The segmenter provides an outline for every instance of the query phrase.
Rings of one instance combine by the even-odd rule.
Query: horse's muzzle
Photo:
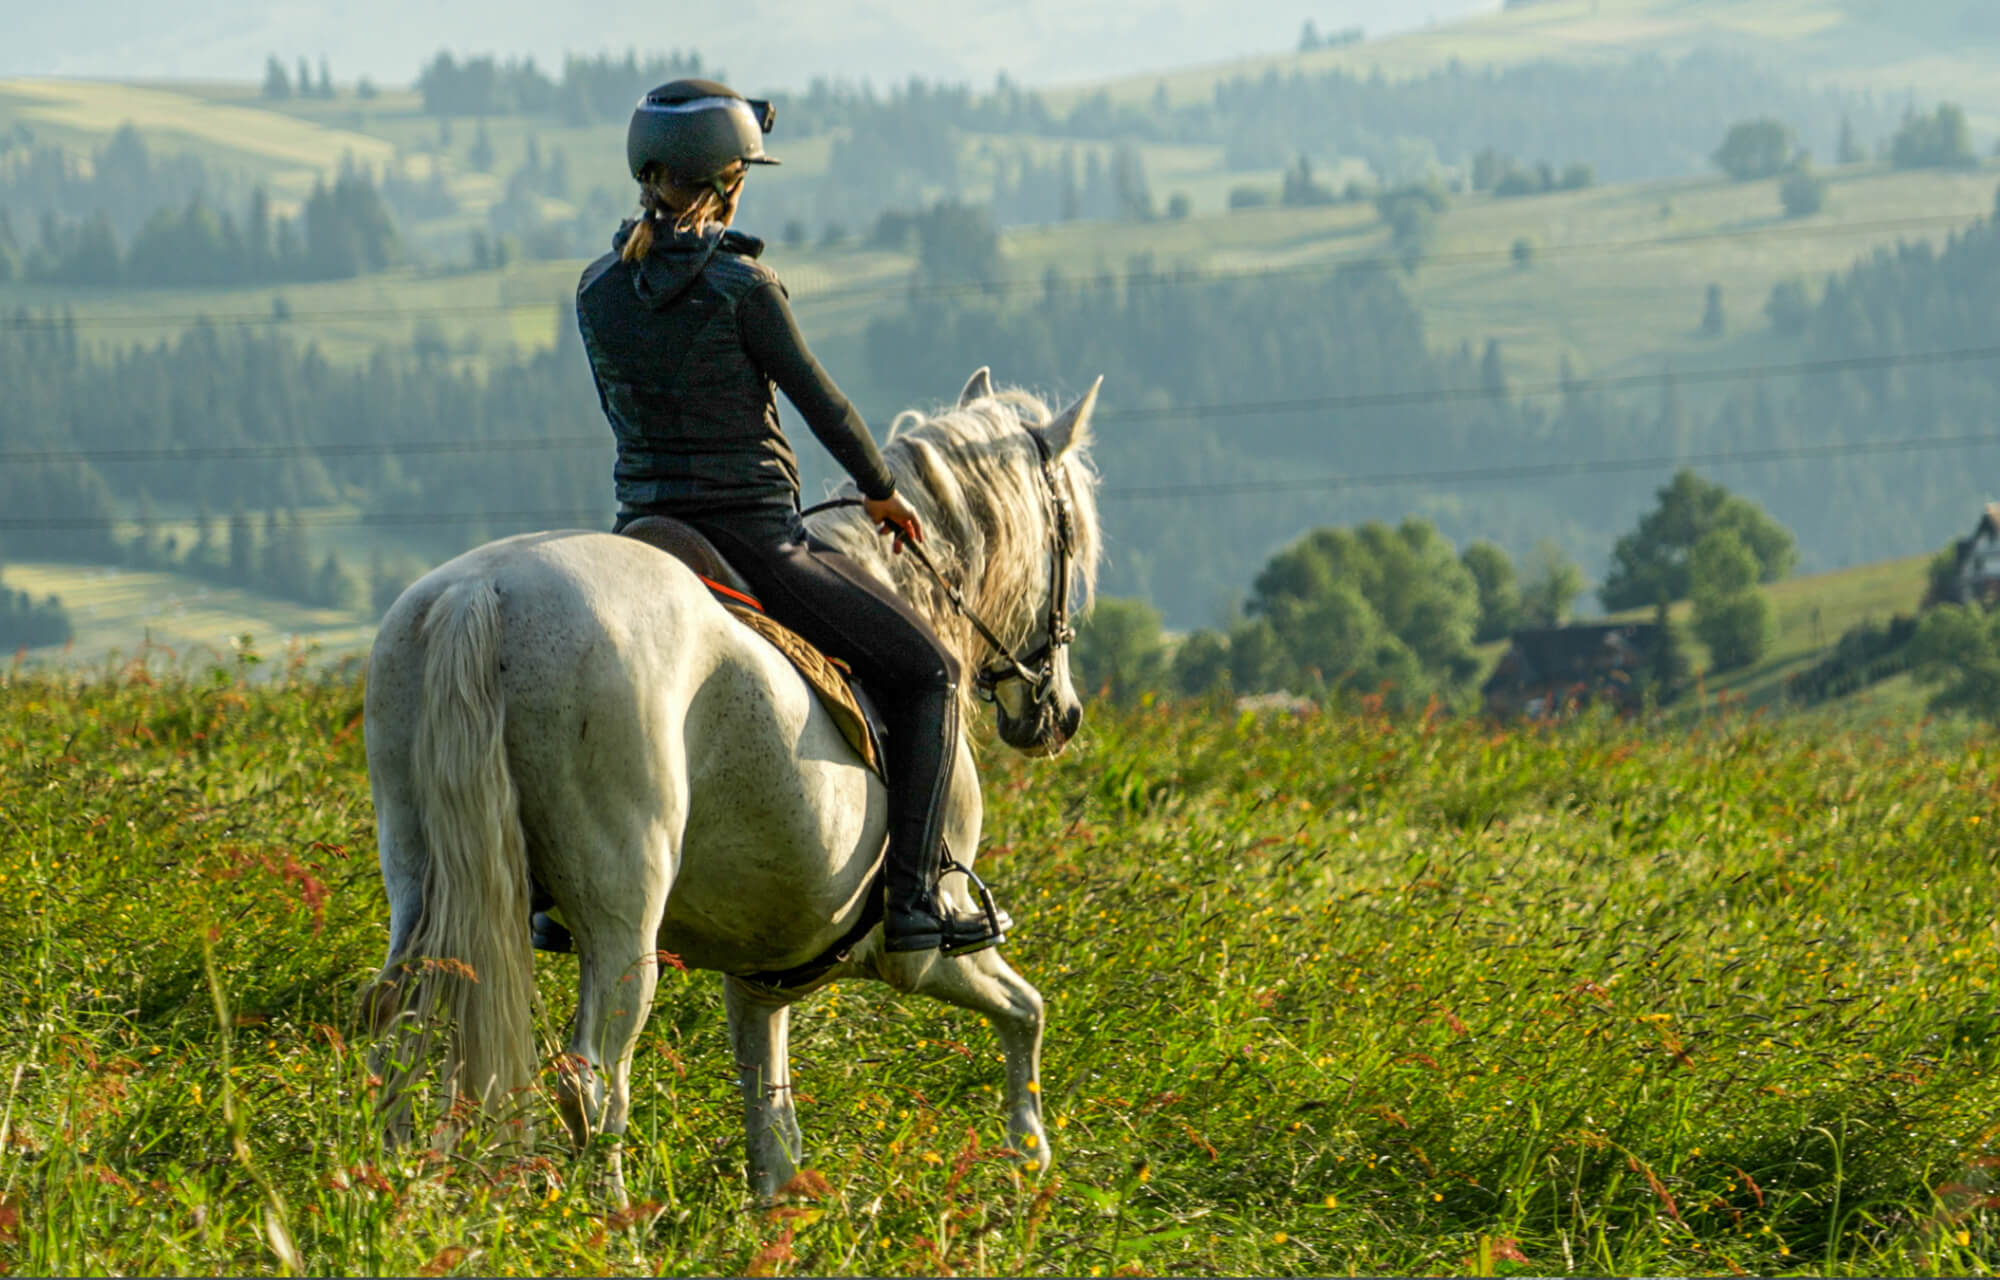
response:
[[[999,728],[1002,739],[1009,747],[1035,758],[1054,756],[1063,751],[1080,726],[1083,707],[1076,703],[1060,708],[1050,703],[1040,703],[1035,710],[1035,714],[1016,719],[1003,713],[999,716]]]

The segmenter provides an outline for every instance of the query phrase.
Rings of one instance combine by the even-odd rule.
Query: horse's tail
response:
[[[424,1012],[440,1007],[452,1023],[457,1091],[493,1111],[532,1083],[533,960],[529,935],[530,893],[525,834],[519,816],[519,798],[504,745],[505,708],[499,679],[500,601],[492,582],[474,577],[450,585],[434,600],[423,624],[423,695],[414,734],[412,790],[427,856],[420,919],[405,960],[423,995],[405,990],[403,1003]]]

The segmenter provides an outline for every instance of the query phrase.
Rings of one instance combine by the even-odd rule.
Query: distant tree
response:
[[[1210,629],[1201,629],[1190,633],[1173,653],[1170,666],[1170,679],[1173,687],[1185,696],[1199,697],[1229,690],[1230,684],[1230,647],[1227,635]]]
[[[1685,468],[1657,492],[1658,506],[1643,517],[1636,529],[1617,540],[1600,594],[1604,607],[1613,611],[1651,606],[1661,600],[1673,601],[1688,598],[1690,587],[1688,556],[1695,544],[1710,528],[1732,529],[1757,560],[1759,581],[1774,582],[1789,572],[1796,554],[1792,534],[1755,504]]]
[[[468,163],[476,171],[484,173],[492,172],[496,159],[495,150],[491,142],[485,119],[482,116],[478,122],[475,139],[468,153]]]
[[[323,100],[333,100],[336,96],[336,91],[331,77],[329,63],[326,57],[322,55],[319,62],[319,69],[317,91],[317,96]]]
[[[1511,392],[1505,369],[1505,364],[1501,346],[1498,339],[1489,338],[1483,351],[1480,369],[1480,383],[1482,394],[1496,400],[1504,400]]]
[[[1267,207],[1272,204],[1272,195],[1264,188],[1247,185],[1240,185],[1231,188],[1228,194],[1227,203],[1228,208],[1233,211]]]
[[[1576,191],[1595,187],[1596,179],[1594,167],[1585,162],[1573,162],[1565,168],[1558,182],[1559,189],[1565,191]]]
[[[364,75],[359,78],[356,83],[356,97],[364,101],[375,100],[379,95],[379,90],[372,78]]]
[[[802,219],[792,218],[785,223],[782,233],[783,242],[787,248],[795,250],[803,249],[808,241],[808,231]]]
[[[1525,270],[1534,264],[1536,250],[1531,240],[1524,237],[1515,239],[1510,250],[1511,259],[1516,269]]]
[[[1863,162],[1867,159],[1867,152],[1858,139],[1849,116],[1843,114],[1837,150],[1837,162],[1842,165],[1851,165]]]
[[[288,100],[292,95],[293,90],[291,81],[282,62],[274,54],[268,57],[262,89],[262,96],[268,100],[279,101]]]
[[[297,72],[294,84],[294,93],[301,98],[309,98],[315,96],[314,83],[310,66],[306,57],[302,53],[297,60]]]
[[[1001,257],[998,235],[986,210],[956,201],[943,201],[921,214],[916,223],[920,271],[930,281],[993,281],[1000,275]]]
[[[253,525],[249,516],[240,506],[231,512],[227,527],[228,574],[231,581],[240,585],[248,585],[255,580],[261,558]]]
[[[1159,689],[1167,668],[1160,614],[1149,603],[1139,600],[1107,597],[1099,599],[1080,627],[1072,656],[1079,691],[1087,696],[1100,693],[1119,705],[1136,702],[1142,693]]]
[[[1472,191],[1491,191],[1506,174],[1513,170],[1513,162],[1509,157],[1489,146],[1483,148],[1475,154],[1471,167],[1470,178]]]
[[[1309,18],[1304,21],[1298,44],[1298,52],[1303,53],[1316,51],[1322,47],[1322,40],[1316,24]]]
[[[1377,212],[1391,229],[1392,248],[1406,271],[1413,273],[1429,249],[1434,238],[1437,216],[1449,205],[1443,189],[1431,183],[1407,184],[1384,192],[1376,197]]]
[[[1962,712],[1990,722],[2000,722],[2000,610],[1987,610],[1977,605],[1944,604],[1924,612],[1910,646],[1911,672],[1917,683],[1934,689],[1929,706],[1935,712]]]
[[[1792,130],[1781,122],[1769,117],[1734,124],[1712,159],[1729,176],[1739,181],[1746,181],[1774,177],[1788,169],[1794,161],[1795,142]]]
[[[1656,705],[1665,705],[1678,697],[1685,687],[1692,673],[1692,664],[1687,654],[1681,629],[1671,618],[1667,603],[1663,600],[1656,603],[1653,617],[1656,639],[1647,667],[1645,679],[1646,691]]]
[[[1487,643],[1504,638],[1518,626],[1521,618],[1521,600],[1514,567],[1506,552],[1493,543],[1484,540],[1471,543],[1460,553],[1460,560],[1476,583],[1479,606],[1478,623],[1473,637],[1476,643]]]
[[[1820,212],[1824,204],[1826,189],[1826,181],[1802,165],[1779,181],[1779,195],[1787,218],[1804,218]]]
[[[0,649],[10,656],[15,650],[68,644],[74,637],[72,624],[59,597],[51,595],[38,602],[27,593],[13,591],[0,584]]]
[[[820,248],[836,248],[843,247],[848,243],[849,235],[846,225],[838,221],[829,221],[823,228],[819,242]]]
[[[1726,329],[1726,318],[1723,299],[1723,292],[1720,284],[1712,282],[1707,286],[1703,314],[1700,325],[1700,331],[1704,337],[1721,337]]]
[[[1309,158],[1301,152],[1295,166],[1286,172],[1281,189],[1280,204],[1290,207],[1311,207],[1336,204],[1336,195],[1330,188],[1314,181]]]
[[[1795,277],[1778,281],[1774,284],[1764,309],[1765,314],[1777,332],[1784,336],[1795,337],[1804,333],[1811,320],[1812,311],[1805,281]]]
[[[1588,587],[1582,569],[1551,540],[1544,539],[1537,546],[1532,567],[1519,587],[1521,619],[1526,625],[1550,627],[1563,625],[1568,619],[1571,607]]]
[[[1478,663],[1470,648],[1480,615],[1477,583],[1431,524],[1412,518],[1395,527],[1373,522],[1355,529],[1318,529],[1275,555],[1256,578],[1247,605],[1250,621],[1230,634],[1231,666],[1235,689],[1248,693],[1283,685],[1299,692],[1312,688],[1345,688],[1363,692],[1383,690],[1400,705],[1420,705],[1434,693],[1451,701],[1465,694]]]
[[[1709,651],[1715,670],[1724,671],[1751,665],[1765,655],[1774,631],[1771,604],[1758,588],[1759,566],[1757,557],[1735,528],[1713,527],[1702,534],[1689,552],[1688,564],[1695,631]]]
[[[1148,222],[1154,218],[1153,200],[1145,170],[1143,155],[1137,147],[1127,141],[1113,150],[1110,180],[1120,217]]]
[[[1183,220],[1192,215],[1192,203],[1190,198],[1185,192],[1176,192],[1169,198],[1166,208],[1166,217],[1172,220]]]
[[[1930,114],[1909,114],[1891,141],[1890,157],[1893,167],[1900,169],[1931,168],[1966,168],[1977,164],[1977,158],[1971,146],[1969,128],[1964,110],[1955,104],[1942,103]]]

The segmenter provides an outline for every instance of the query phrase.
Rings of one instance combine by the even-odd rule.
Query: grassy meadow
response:
[[[813,1178],[776,1210],[749,1203],[718,982],[703,974],[667,981],[639,1051],[627,1174],[639,1212],[608,1218],[581,1166],[555,1145],[510,1162],[384,1156],[369,1137],[368,1080],[347,1012],[384,943],[356,683],[295,672],[255,684],[191,666],[183,677],[0,679],[0,1156],[0,1267],[19,1273],[319,1273],[1724,1274],[1988,1274],[1999,1259],[2000,1100],[1991,742],[1954,733],[1725,717],[1674,735],[1598,720],[1526,731],[1351,711],[1263,720],[1195,707],[1095,714],[1080,749],[1049,763],[986,750],[987,873],[1022,925],[1009,954],[1050,1000],[1044,1083],[1055,1170],[1025,1183],[998,1157],[997,1046],[968,1017],[849,983],[804,1002],[794,1023],[794,1062]],[[542,957],[543,1035],[553,1039],[571,1000],[574,960]]]

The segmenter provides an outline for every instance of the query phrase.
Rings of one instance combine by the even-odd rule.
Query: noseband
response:
[[[995,654],[973,677],[976,695],[983,701],[993,702],[997,686],[1009,680],[1020,680],[1030,688],[1036,707],[1045,708],[1053,700],[1057,662],[1076,636],[1068,618],[1074,551],[1074,521],[1070,503],[1056,480],[1053,457],[1040,434],[1024,425],[1023,429],[1035,446],[1056,533],[1050,552],[1051,591],[1042,640],[1026,653],[1018,653],[1001,639],[993,628],[967,603],[960,587],[949,580],[935,565],[921,545],[898,536],[898,546],[911,554],[943,591],[953,610],[966,619]],[[808,515],[832,508],[862,506],[860,499],[842,498],[815,505],[801,514]]]

